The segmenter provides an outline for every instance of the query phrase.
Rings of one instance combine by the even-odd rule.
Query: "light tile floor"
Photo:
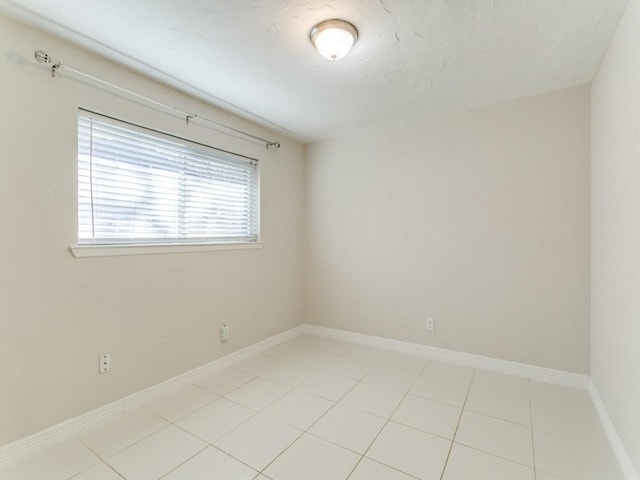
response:
[[[428,360],[423,358],[316,337],[303,335],[142,405],[130,409],[87,432],[0,472],[0,480],[416,480],[621,480],[621,475],[587,392]]]

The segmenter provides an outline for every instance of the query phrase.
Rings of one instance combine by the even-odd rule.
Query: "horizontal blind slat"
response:
[[[197,239],[229,241],[229,239],[251,241],[257,240],[257,168],[255,162],[206,148],[179,142],[148,133],[141,127],[132,128],[94,118],[80,116],[78,122],[78,221],[79,241],[83,243],[106,244],[134,241],[157,242],[193,241]]]

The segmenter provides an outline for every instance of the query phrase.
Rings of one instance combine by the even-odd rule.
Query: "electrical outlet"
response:
[[[435,330],[435,321],[433,318],[429,318],[426,320],[425,327],[427,332],[434,332]]]
[[[223,343],[224,342],[228,341],[229,337],[229,327],[228,325],[224,325],[220,327],[220,339]]]
[[[110,371],[111,369],[111,357],[109,353],[105,353],[107,354],[101,354],[99,357],[99,372],[101,373],[105,373]]]

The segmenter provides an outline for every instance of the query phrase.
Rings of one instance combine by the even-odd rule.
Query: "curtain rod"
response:
[[[177,114],[184,117],[187,124],[194,121],[225,129],[262,144],[268,149],[273,149],[275,150],[280,148],[280,142],[262,138],[252,134],[198,115],[194,114],[166,104],[111,82],[99,78],[70,65],[62,63],[52,57],[42,50],[38,50],[34,52],[34,57],[38,62],[51,67],[51,74],[54,78],[57,71],[63,68],[92,81],[105,85],[113,89],[120,91]],[[233,135],[226,132],[221,132],[226,134]]]

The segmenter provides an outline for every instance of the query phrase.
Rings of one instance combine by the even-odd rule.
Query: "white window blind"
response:
[[[83,245],[206,243],[251,242],[258,240],[258,184],[257,161],[104,117],[82,112],[78,120],[78,243]]]

